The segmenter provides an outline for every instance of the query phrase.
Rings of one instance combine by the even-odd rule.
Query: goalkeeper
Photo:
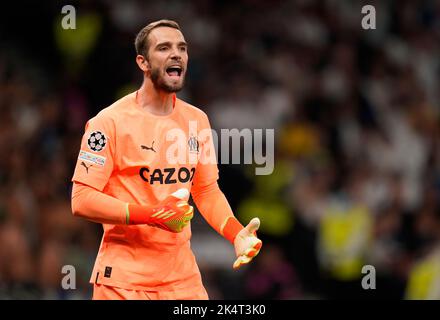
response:
[[[215,154],[211,135],[202,139],[200,131],[210,132],[210,125],[206,114],[199,109],[177,98],[175,93],[183,87],[188,61],[187,44],[176,21],[160,20],[143,28],[136,37],[135,43],[137,64],[143,73],[143,82],[140,89],[125,96],[100,112],[87,122],[73,178],[72,211],[74,215],[102,224],[104,232],[90,280],[94,287],[92,299],[208,299],[195,258],[190,247],[191,230],[190,221],[193,216],[193,208],[187,203],[190,193],[201,214],[216,231],[233,244],[237,257],[233,265],[234,270],[251,261],[263,244],[255,235],[260,223],[258,218],[253,219],[244,228],[235,217],[224,195],[218,187],[218,169],[215,161],[209,161]],[[176,149],[184,153],[187,159],[195,157],[196,161],[185,161],[178,164],[170,158],[170,151]],[[167,136],[176,129],[187,134],[176,146],[176,141],[168,141]]]

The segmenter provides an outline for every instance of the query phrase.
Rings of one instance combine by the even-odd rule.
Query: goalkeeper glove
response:
[[[234,246],[237,258],[233,265],[233,268],[236,269],[240,268],[243,264],[249,263],[259,252],[262,246],[262,241],[256,237],[256,232],[260,226],[260,222],[259,218],[253,218],[246,227],[241,230],[237,235],[234,240]]]
[[[186,200],[189,196],[189,190],[182,188],[172,194],[155,206],[150,206],[131,204],[127,204],[126,217],[126,224],[145,224],[163,229],[175,233],[181,232],[190,222],[193,217],[193,207],[189,205]]]

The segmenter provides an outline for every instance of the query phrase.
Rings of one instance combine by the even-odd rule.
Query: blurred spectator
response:
[[[438,207],[439,199],[434,189],[429,189],[426,199],[425,206],[421,211],[415,224],[416,232],[422,244],[421,250],[419,256],[410,270],[405,295],[406,299],[421,299],[440,300],[440,211]]]
[[[266,250],[262,251],[258,261],[245,276],[245,292],[246,296],[252,299],[276,299],[281,300],[302,298],[303,294],[301,290],[301,285],[295,270],[291,264],[289,264],[281,249],[268,243],[265,244]]]

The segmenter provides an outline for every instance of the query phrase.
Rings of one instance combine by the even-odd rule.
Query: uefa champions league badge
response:
[[[93,131],[89,136],[87,142],[89,149],[96,152],[100,152],[104,150],[106,146],[107,142],[107,139],[104,133],[100,131]]]

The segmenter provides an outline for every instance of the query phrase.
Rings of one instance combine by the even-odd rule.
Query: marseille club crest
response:
[[[190,137],[188,141],[189,151],[191,153],[199,153],[199,143],[196,137],[192,136],[193,137]]]

